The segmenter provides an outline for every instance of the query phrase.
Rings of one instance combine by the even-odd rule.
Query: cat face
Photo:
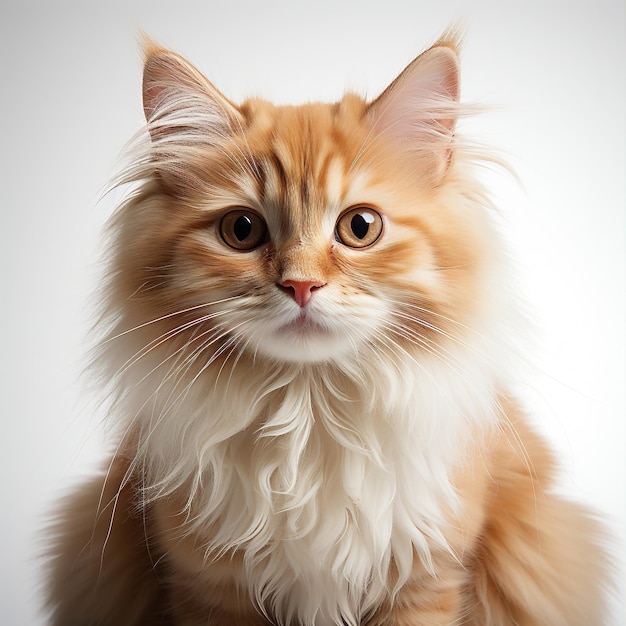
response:
[[[125,276],[126,299],[145,309],[144,316],[167,321],[171,335],[198,354],[239,358],[243,355],[300,363],[338,361],[370,350],[438,352],[443,344],[459,336],[473,313],[484,250],[481,221],[466,207],[454,169],[452,135],[458,91],[456,55],[450,47],[442,46],[426,51],[372,104],[350,94],[338,103],[280,107],[255,99],[237,107],[224,98],[198,71],[177,55],[160,49],[148,49],[144,80],[144,104],[151,137],[150,151],[142,165],[149,181],[124,220],[119,274]]]
[[[244,145],[225,144],[225,157],[210,156],[200,170],[218,172],[220,205],[207,206],[207,224],[182,233],[175,252],[176,264],[186,268],[184,276],[194,275],[192,286],[199,299],[210,297],[228,301],[218,306],[229,333],[236,333],[238,346],[247,345],[249,350],[287,361],[313,361],[339,358],[347,352],[357,351],[362,343],[375,341],[389,319],[393,289],[383,266],[416,256],[414,242],[419,235],[389,219],[384,187],[377,189],[376,180],[363,165],[351,167],[366,136],[367,128],[352,123],[346,134],[346,112],[318,106],[305,109],[275,109],[261,102],[247,108],[249,119]],[[415,265],[427,266],[429,253],[425,244],[419,252],[423,259]],[[216,192],[199,193],[193,202],[201,205]]]

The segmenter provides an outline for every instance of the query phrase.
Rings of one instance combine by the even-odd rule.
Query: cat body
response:
[[[485,193],[473,175],[472,150],[453,134],[459,111],[457,41],[450,35],[422,54],[372,103],[349,93],[339,103],[280,107],[257,99],[234,106],[183,58],[147,43],[143,102],[151,138],[123,179],[139,185],[111,221],[113,251],[104,322],[109,329],[99,355],[119,429],[116,450],[105,472],[67,497],[56,525],[49,580],[53,625],[191,625],[415,626],[424,624],[563,625],[601,624],[605,570],[600,528],[587,511],[552,494],[553,460],[508,392],[518,314]]]

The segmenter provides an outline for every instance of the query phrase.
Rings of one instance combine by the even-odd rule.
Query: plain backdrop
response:
[[[500,150],[514,167],[522,184],[504,172],[486,173],[502,212],[537,335],[528,355],[535,368],[524,390],[529,408],[563,460],[563,489],[573,497],[589,502],[605,515],[617,538],[614,554],[623,558],[625,512],[624,295],[624,193],[625,29],[623,0],[518,1],[386,0],[291,2],[240,0],[193,2],[5,2],[0,9],[0,47],[2,59],[0,161],[2,357],[0,435],[0,625],[39,626],[42,528],[46,512],[65,487],[95,467],[105,451],[103,431],[92,401],[79,381],[94,303],[98,298],[100,231],[116,200],[115,194],[100,199],[102,190],[116,170],[121,148],[141,124],[139,28],[188,57],[235,102],[252,93],[283,102],[336,99],[348,88],[373,97],[411,60],[454,20],[464,19],[467,34],[462,58],[464,99],[493,106],[491,111],[465,124],[466,130]],[[616,604],[612,626],[626,623],[623,605]],[[623,569],[618,577],[619,591],[625,597]]]

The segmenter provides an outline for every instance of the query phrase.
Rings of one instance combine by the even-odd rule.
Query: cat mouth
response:
[[[314,363],[333,360],[339,357],[350,344],[343,335],[326,324],[316,320],[316,315],[311,312],[300,311],[291,319],[284,320],[270,332],[262,333],[257,340],[257,348],[267,355],[282,362],[301,363]]]
[[[281,330],[283,331],[295,333],[303,335],[328,334],[328,330],[313,319],[303,311],[298,317],[284,325]]]

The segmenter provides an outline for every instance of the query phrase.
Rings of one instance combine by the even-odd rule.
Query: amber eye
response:
[[[371,245],[377,241],[382,234],[383,226],[382,216],[372,208],[364,206],[359,206],[348,210],[341,215],[336,226],[336,235],[338,240],[347,246],[354,248],[364,248]]]
[[[237,250],[244,251],[252,250],[263,244],[267,238],[267,227],[265,222],[258,214],[251,210],[247,209],[236,209],[227,213],[222,219],[220,223],[220,233],[225,243],[229,246]]]

